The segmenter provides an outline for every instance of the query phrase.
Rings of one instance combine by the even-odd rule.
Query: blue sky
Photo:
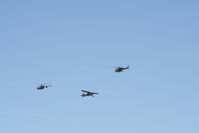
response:
[[[1,62],[0,69],[1,76],[0,77],[1,84],[0,95],[0,132],[5,133],[56,133],[54,132],[64,133],[68,132],[73,133],[111,133],[109,132],[119,133],[123,132],[130,133],[199,133],[199,99],[198,95],[199,65],[199,38],[199,16],[198,1],[173,0],[163,1],[152,0],[150,1],[135,1],[131,0],[117,1],[110,0],[92,1],[87,0],[83,1],[54,1],[40,0],[28,1],[20,0],[16,1],[12,0],[0,0],[0,58]],[[82,89],[99,92],[95,98],[89,97],[84,98],[80,97]],[[122,73],[114,73],[113,66],[125,66],[130,65],[130,69]],[[40,91],[36,90],[37,85],[41,83],[49,83],[53,87]]]

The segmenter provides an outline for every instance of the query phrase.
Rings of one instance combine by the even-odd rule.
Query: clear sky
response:
[[[79,0],[68,1],[54,0],[0,0],[0,79],[1,83],[0,92],[0,132],[3,133],[199,133],[199,37],[199,2],[195,0],[169,0],[165,1],[155,0]],[[80,97],[82,89],[99,92],[100,94],[93,97]],[[122,73],[115,73],[112,67],[117,65],[124,66],[130,65],[130,69]],[[40,91],[35,88],[41,83],[49,83],[53,87]]]

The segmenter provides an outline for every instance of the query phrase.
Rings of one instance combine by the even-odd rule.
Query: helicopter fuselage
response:
[[[115,70],[115,72],[121,72],[126,69],[129,69],[129,67],[117,67]]]

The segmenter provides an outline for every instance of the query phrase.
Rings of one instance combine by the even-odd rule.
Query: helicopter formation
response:
[[[79,96],[85,97],[90,96],[94,97],[94,95],[100,94],[96,92],[92,92],[85,90],[80,90],[83,92],[82,95]],[[129,69],[129,64],[127,67],[123,67],[119,66],[116,67],[115,70],[116,73],[123,72],[123,70]],[[43,89],[51,87],[51,85],[40,84],[39,87],[38,85],[36,89],[39,90],[43,90]]]

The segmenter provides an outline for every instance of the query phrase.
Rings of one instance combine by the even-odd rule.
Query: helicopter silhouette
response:
[[[37,87],[37,90],[41,90],[46,88],[51,87],[51,85],[47,85],[41,84]]]
[[[129,69],[129,65],[126,67],[119,67],[121,66],[116,67],[115,72],[123,72],[123,70]]]
[[[100,93],[93,92],[82,90],[80,90],[84,93],[81,95],[79,95],[83,97],[90,96],[94,97],[94,94],[98,94]]]

